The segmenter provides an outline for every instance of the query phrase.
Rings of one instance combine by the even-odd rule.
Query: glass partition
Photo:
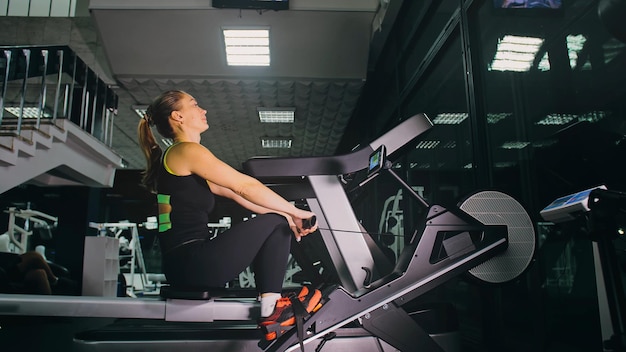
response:
[[[605,288],[595,284],[603,275],[593,264],[598,260],[583,215],[578,223],[555,224],[544,221],[539,214],[542,208],[559,197],[603,184],[612,189],[625,190],[623,176],[625,91],[623,87],[626,67],[626,44],[610,31],[618,25],[602,17],[602,2],[564,1],[559,9],[527,7],[503,8],[491,1],[475,2],[469,11],[469,30],[472,40],[470,47],[475,51],[477,118],[487,119],[486,124],[494,187],[506,191],[522,201],[537,227],[538,241],[536,261],[526,277],[527,281],[514,287],[504,287],[499,295],[500,323],[486,326],[498,337],[510,329],[522,330],[537,337],[529,343],[528,349],[545,348],[552,350],[559,343],[575,349],[592,350],[601,348],[599,299]],[[536,323],[531,327],[521,321],[520,316]]]

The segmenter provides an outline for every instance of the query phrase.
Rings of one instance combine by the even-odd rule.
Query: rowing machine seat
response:
[[[180,286],[164,285],[160,287],[160,297],[167,299],[198,300],[209,300],[215,298],[223,298],[227,297],[232,298],[247,298],[256,297],[257,294],[255,290],[247,289],[236,289],[221,287],[196,287]]]

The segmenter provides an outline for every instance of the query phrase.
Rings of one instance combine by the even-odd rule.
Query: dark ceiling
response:
[[[358,100],[371,63],[382,40],[382,23],[390,20],[389,6],[380,7],[380,0],[345,0],[337,1],[291,0],[289,11],[218,9],[210,6],[210,1],[181,0],[177,1],[133,1],[91,0],[90,9],[111,73],[118,84],[119,103],[113,138],[113,149],[121,155],[129,169],[143,169],[144,161],[136,140],[136,128],[139,117],[133,112],[132,107],[145,107],[161,92],[171,89],[181,89],[193,95],[207,112],[210,128],[203,136],[203,143],[224,161],[238,169],[246,159],[255,156],[312,156],[333,155]],[[270,28],[271,65],[267,67],[230,67],[226,64],[221,28],[226,27],[245,27],[266,26]],[[257,115],[257,107],[295,107],[295,122],[291,124],[261,124]],[[292,138],[292,149],[265,149],[260,146],[262,137]]]

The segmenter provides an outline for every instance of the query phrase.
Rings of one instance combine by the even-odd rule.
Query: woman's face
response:
[[[183,123],[186,128],[192,128],[196,129],[200,132],[206,131],[209,127],[206,117],[206,113],[207,111],[201,108],[193,97],[189,95],[184,95],[180,102],[181,107],[178,111],[183,118]]]

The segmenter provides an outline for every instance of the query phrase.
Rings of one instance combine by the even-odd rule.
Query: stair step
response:
[[[16,134],[12,133],[11,134],[5,133],[0,133],[0,146],[4,148],[12,151],[13,149],[13,140],[16,136]]]
[[[8,118],[4,117],[0,126],[0,130],[4,131],[7,130],[13,130],[17,129],[18,125],[18,119],[14,118]],[[37,119],[23,119],[20,126],[22,130],[31,129],[37,129]],[[40,130],[42,126],[50,125],[54,125],[54,120],[50,119],[40,119],[39,122]]]
[[[8,147],[3,141],[3,140],[0,136],[0,148],[6,151],[10,151],[11,152],[13,151],[12,148]]]
[[[3,121],[2,125],[0,125],[0,137],[15,137],[20,139],[27,143],[35,145],[37,149],[49,149],[53,143],[53,139],[64,141],[66,138],[65,131],[54,123],[51,119],[42,120],[39,127],[36,126],[36,121],[30,120],[26,120],[27,123],[22,125],[20,135],[17,134],[17,126],[16,119],[9,119],[9,121]],[[4,146],[12,148],[11,144],[4,143]]]
[[[0,177],[0,194],[22,183],[31,183],[39,185],[84,185],[92,187],[112,187],[115,171],[121,164],[121,157],[94,137],[67,119],[58,119],[53,123],[43,124],[39,130],[35,126],[23,128],[19,135],[13,130],[0,130],[0,166],[4,172],[10,172],[15,173],[10,177]]]
[[[8,142],[12,147],[7,146],[7,142],[4,137],[0,137],[0,165],[4,166],[15,165],[18,159],[17,155],[17,151],[13,150],[12,145],[12,141]]]

